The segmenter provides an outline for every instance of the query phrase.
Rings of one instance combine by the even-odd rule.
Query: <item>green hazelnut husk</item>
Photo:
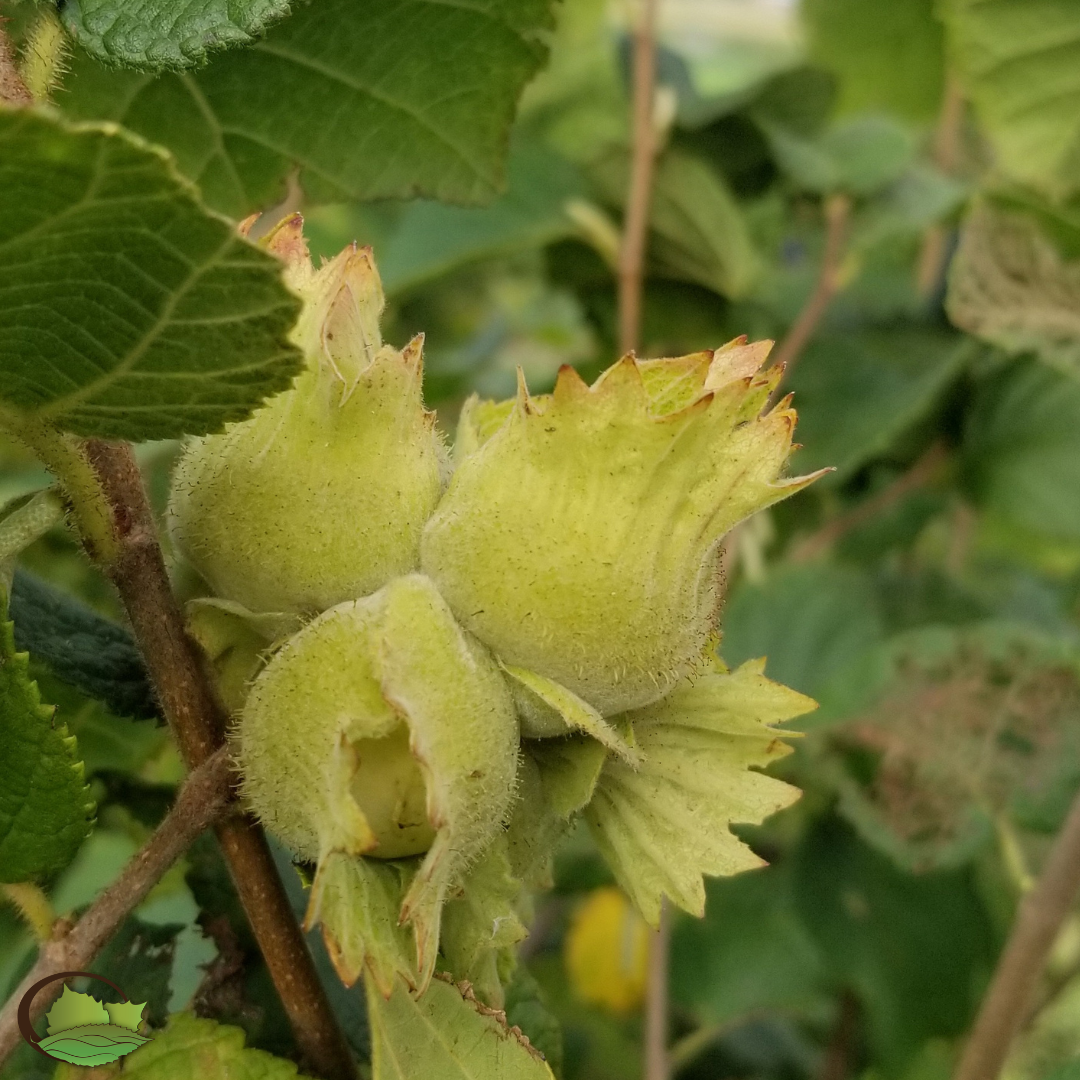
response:
[[[338,605],[316,618],[282,647],[253,682],[234,737],[246,801],[269,829],[302,859],[329,865],[342,856],[393,860],[423,855],[401,905],[400,918],[414,927],[420,978],[429,977],[436,957],[442,904],[502,829],[515,796],[519,734],[512,699],[498,668],[483,645],[461,630],[429,578],[414,574],[395,579],[371,597]]]
[[[288,279],[307,301],[293,339],[304,349],[308,364],[289,390],[271,399],[249,419],[188,444],[175,470],[168,520],[174,541],[217,596],[240,603],[253,612],[319,612],[338,603],[372,593],[393,577],[417,569],[420,535],[442,492],[446,461],[441,439],[421,399],[421,337],[399,351],[382,344],[379,328],[383,294],[370,249],[349,247],[319,270],[312,270],[296,215],[280,225],[267,244],[288,259]]]
[[[571,367],[561,369],[553,394],[534,399],[522,384],[512,406],[470,404],[463,413],[457,469],[422,538],[421,561],[463,626],[487,644],[519,682],[528,682],[528,672],[561,687],[604,717],[655,702],[702,665],[715,640],[721,589],[721,542],[728,531],[747,516],[803,488],[817,476],[782,479],[796,419],[787,401],[767,405],[781,372],[775,369],[757,373],[771,343],[747,345],[741,340],[715,352],[649,362],[625,356],[588,387]]]

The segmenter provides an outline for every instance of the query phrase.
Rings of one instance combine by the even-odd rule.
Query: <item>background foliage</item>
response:
[[[744,335],[783,339],[815,286],[824,254],[829,200],[846,214],[835,296],[785,381],[800,413],[797,471],[834,466],[824,481],[739,528],[729,542],[723,652],[730,664],[767,654],[769,675],[820,701],[795,754],[776,771],[806,791],[801,802],[745,836],[770,868],[711,884],[705,920],[676,919],[671,974],[679,1078],[946,1078],[1017,905],[1080,783],[1080,24],[1072,0],[805,0],[800,6],[664,0],[660,76],[666,125],[651,214],[642,353],[675,356]],[[41,305],[42,335],[0,335],[0,411],[22,423],[47,415],[84,434],[163,440],[214,429],[288,381],[296,360],[283,338],[294,308],[263,258],[233,238],[227,222],[278,204],[303,208],[316,253],[330,255],[355,238],[373,245],[390,299],[387,340],[427,332],[427,399],[448,429],[467,394],[509,395],[520,365],[534,391],[548,390],[561,363],[595,373],[615,358],[615,256],[628,164],[626,23],[601,0],[475,0],[314,0],[309,4],[199,2],[175,20],[124,0],[70,0],[62,20],[77,43],[52,116],[0,119],[0,329],[8,299]],[[0,881],[38,880],[60,915],[85,907],[162,818],[182,771],[108,591],[60,525],[22,553],[0,651],[30,650],[29,671],[5,660],[0,694],[21,716],[18,731],[0,735],[0,769],[49,768],[59,778],[45,816],[51,844],[26,846],[0,772]],[[641,967],[633,913],[603,891],[612,884],[585,831],[566,841],[507,1009],[565,1080],[624,1080],[639,1074]],[[153,1023],[182,1010],[244,1029],[248,1047],[288,1058],[296,1051],[219,855],[205,836],[151,894],[95,967],[149,1003]],[[1010,1080],[1071,1076],[1080,1052],[1080,922],[1074,917],[1055,951],[1039,1004],[1006,1069]],[[46,327],[78,320],[96,287],[131,312],[92,340],[67,334],[61,372]],[[203,1042],[223,1063],[245,1053],[237,1039],[185,1014],[171,1022],[176,1078]],[[0,990],[14,985],[33,960],[34,941],[12,905],[0,906]],[[316,938],[311,945],[357,1053],[371,1054],[360,989],[342,990]],[[47,483],[46,473],[12,443],[3,445],[0,500],[18,500]],[[151,441],[138,450],[160,509],[178,443]],[[0,0],[17,40],[26,42],[38,8]],[[44,1076],[49,1064],[28,1051],[3,1076]],[[580,955],[621,957],[598,979],[572,960]],[[60,179],[52,187],[17,166],[36,154]],[[301,913],[304,890],[282,854],[281,867]]]

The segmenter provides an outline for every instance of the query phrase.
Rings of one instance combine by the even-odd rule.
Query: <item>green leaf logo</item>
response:
[[[48,1037],[35,1042],[37,1049],[55,1059],[79,1066],[97,1066],[112,1063],[149,1041],[138,1029],[146,1003],[139,1004],[130,1002],[102,1004],[89,994],[77,992],[65,987],[62,995],[46,1016]]]
[[[59,1032],[44,1039],[38,1045],[50,1056],[78,1066],[96,1066],[111,1063],[147,1042],[147,1038],[125,1028],[110,1024],[100,1025],[86,1025]]]

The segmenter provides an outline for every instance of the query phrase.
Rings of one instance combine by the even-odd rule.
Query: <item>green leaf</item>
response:
[[[533,1046],[543,1054],[556,1077],[561,1077],[564,1053],[561,1027],[558,1020],[548,1008],[541,988],[523,963],[519,963],[506,990],[505,1010],[508,1025],[520,1028]]]
[[[932,120],[936,115],[942,91],[944,66],[943,30],[935,15],[935,0],[805,0],[800,10],[807,29],[811,59],[838,75],[840,107],[844,112],[879,111],[891,112],[915,120]]]
[[[760,1009],[807,1010],[820,1002],[824,988],[822,960],[817,944],[804,927],[795,907],[791,866],[786,862],[749,873],[708,881],[704,919],[679,918],[674,925],[671,946],[671,976],[673,999],[709,1023],[724,1023]]]
[[[565,210],[567,202],[584,194],[584,181],[573,165],[541,145],[518,139],[512,144],[508,164],[508,190],[486,207],[459,207],[418,199],[396,208],[396,215],[374,204],[349,204],[324,207],[305,212],[305,231],[314,252],[335,253],[356,237],[373,245],[385,293],[390,297],[477,260],[544,246],[574,233],[576,228]]]
[[[219,1077],[228,1077],[232,1080],[297,1080],[298,1072],[295,1063],[271,1055],[263,1051],[244,1048],[244,1032],[238,1028],[222,1025],[183,1012],[172,1017],[166,1030],[156,1035],[126,1060],[123,1071],[124,1080],[215,1080]]]
[[[105,1025],[109,1023],[109,1014],[99,1001],[89,994],[73,991],[69,986],[65,986],[62,994],[46,1015],[48,1033],[52,1035],[74,1028],[89,1025]]]
[[[120,717],[149,718],[161,715],[141,657],[129,631],[124,627],[103,617],[87,605],[22,569],[16,569],[10,601],[10,613],[15,623],[15,643],[17,648],[31,653],[36,661],[45,662],[55,676],[89,696],[104,702],[113,713]]]
[[[913,159],[914,143],[909,133],[893,119],[882,116],[857,117],[837,124],[818,137],[801,136],[761,114],[756,118],[767,138],[780,168],[800,187],[808,191],[822,194],[837,191],[845,191],[858,195],[873,194],[899,178]]]
[[[173,151],[182,170],[199,183],[208,204],[237,217],[275,203],[293,166],[299,164],[304,192],[317,201],[425,196],[447,201],[471,203],[488,201],[503,188],[507,138],[518,95],[547,54],[538,37],[551,25],[551,0],[477,0],[463,5],[435,0],[321,0],[299,8],[251,48],[230,52],[198,72],[158,77],[112,72],[76,59],[63,106],[79,117],[111,119]]]
[[[916,163],[910,167],[893,183],[870,203],[860,209],[853,223],[851,242],[852,248],[866,254],[872,254],[876,246],[918,235],[959,209],[969,194],[969,186],[925,163]],[[908,271],[910,259],[904,259],[903,268]]]
[[[415,949],[408,928],[399,925],[399,915],[405,895],[417,869],[419,860],[381,861],[333,851],[321,860],[311,889],[310,900],[305,919],[305,930],[320,925],[327,949],[339,977],[346,986],[352,986],[366,971],[383,993],[390,994],[398,974],[415,987],[418,981],[415,965]]]
[[[400,982],[389,999],[384,999],[374,986],[368,985],[369,1018],[372,1035],[373,1080],[414,1080],[431,1077],[441,1080],[552,1080],[552,1073],[541,1054],[521,1035],[506,1027],[505,1016],[481,1006],[470,993],[464,995],[458,987],[437,977],[421,997],[413,997]]]
[[[746,296],[760,275],[760,262],[741,208],[721,175],[700,159],[678,150],[667,150],[657,162],[650,213],[650,251],[662,275],[699,284],[734,299]],[[593,168],[592,174],[607,202],[621,206],[627,189],[629,162],[624,154],[609,157]]]
[[[970,345],[953,333],[899,323],[894,326],[822,333],[811,342],[790,374],[785,387],[795,393],[799,419],[799,441],[804,445],[793,458],[792,468],[801,472],[831,466],[837,471],[826,483],[844,480],[866,462],[887,452],[899,437],[931,412],[948,384],[955,379],[970,354]]]
[[[1067,374],[1080,379],[1080,260],[1066,261],[1035,218],[983,201],[976,206],[964,224],[960,245],[950,269],[947,302],[949,316],[956,325],[1013,354],[1030,352]]]
[[[269,23],[289,12],[289,0],[201,0],[180,4],[165,0],[68,0],[59,8],[63,23],[76,42],[100,62],[153,71],[191,67],[204,61],[209,53],[223,48],[250,45]]]
[[[81,435],[142,440],[208,432],[247,415],[265,396],[285,388],[299,367],[300,354],[286,339],[301,306],[282,283],[279,263],[237,236],[228,222],[206,211],[163,153],[111,127],[67,125],[48,114],[23,110],[0,114],[0,268],[0,422],[45,421]]]
[[[727,876],[762,865],[762,860],[730,831],[733,823],[757,823],[797,799],[797,789],[755,770],[791,752],[774,724],[814,710],[813,700],[763,677],[764,661],[750,661],[732,673],[715,670],[699,675],[691,685],[685,681],[658,703],[624,714],[633,728],[644,762],[636,769],[617,759],[608,759],[585,815],[598,846],[621,885],[646,920],[655,927],[659,919],[662,896],[689,913],[702,916],[705,903],[703,875]]]
[[[832,818],[815,825],[800,842],[793,865],[797,911],[820,948],[830,983],[854,991],[864,1010],[866,1036],[874,1060],[886,1075],[899,1075],[929,1037],[956,1036],[966,1031],[999,946],[971,876],[959,871],[942,871],[915,876],[901,872],[887,859],[860,842],[849,828]]]
[[[38,1046],[51,1057],[83,1067],[89,1067],[110,1064],[148,1042],[147,1038],[125,1028],[107,1024],[100,1024],[66,1029],[41,1040]]]
[[[524,884],[525,890],[522,896],[525,921],[530,921],[532,916],[526,905],[532,893],[552,888],[553,882],[553,857],[556,846],[569,830],[572,817],[592,796],[607,753],[600,744],[587,736],[560,739],[523,740],[517,779],[517,800],[506,832],[507,850],[513,876]]]
[[[65,726],[55,722],[55,708],[42,704],[37,686],[28,676],[28,654],[15,652],[13,623],[6,621],[6,597],[0,605],[0,882],[46,879],[67,865],[90,830],[93,810],[75,740]]]
[[[1080,84],[1075,77],[1080,60],[1080,8],[1071,0],[947,0],[941,5],[946,24],[950,49],[967,92],[994,147],[998,164],[1010,177],[1037,188],[1056,200],[1080,190]]]
[[[446,972],[456,980],[468,982],[485,1005],[497,1008],[504,1007],[504,994],[500,975],[501,967],[514,963],[512,948],[529,934],[517,909],[522,899],[522,882],[513,876],[505,835],[494,843],[468,875],[458,896],[446,905],[440,942]]]
[[[1045,1077],[1044,1080],[1080,1080],[1080,1058],[1074,1058],[1074,1059],[1056,1068]]]
[[[169,755],[170,736],[166,727],[151,720],[138,721],[113,715],[98,701],[88,698],[54,676],[50,669],[31,658],[30,673],[37,683],[44,698],[55,705],[66,721],[69,731],[77,740],[87,777],[100,773],[113,774],[118,783],[123,784],[122,773],[131,778],[145,777],[148,784],[156,763]]]
[[[571,736],[564,738],[552,738],[533,740],[526,744],[528,752],[539,768],[541,782],[547,803],[555,814],[566,821],[587,804],[594,790],[607,753],[603,745],[594,738]]]
[[[969,489],[984,508],[1005,521],[1046,537],[1074,541],[1080,539],[1080,383],[1033,361],[1027,359],[1008,366],[983,385],[970,414],[964,445],[965,472]]]
[[[761,584],[741,581],[732,594],[723,614],[723,651],[729,662],[736,665],[757,657],[766,657],[770,675],[785,685],[817,698],[822,704],[821,714],[829,712],[830,689],[838,682],[846,683],[850,673],[864,668],[867,655],[884,636],[882,618],[872,579],[863,571],[826,565],[809,567],[791,567],[771,573]],[[801,722],[807,727],[822,723],[825,718],[817,713]]]
[[[501,663],[502,669],[507,678],[522,727],[522,736],[541,738],[580,732],[590,735],[606,748],[631,762],[639,760],[636,752],[628,746],[622,736],[599,712],[577,695],[553,680],[523,668]]]
[[[901,636],[883,648],[887,655],[880,692],[865,710],[829,732],[830,761],[822,770],[840,792],[839,808],[862,836],[903,868],[917,872],[969,862],[994,836],[999,817],[1026,828],[1053,833],[1060,825],[1080,781],[1080,669],[1075,652],[1026,628],[1002,623],[961,630],[934,627]]]

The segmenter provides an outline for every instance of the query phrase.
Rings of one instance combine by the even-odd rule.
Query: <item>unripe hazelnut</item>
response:
[[[267,827],[301,858],[320,862],[335,853],[389,859],[425,854],[402,904],[401,919],[415,926],[419,971],[429,973],[437,950],[439,919],[444,898],[503,828],[515,794],[519,735],[511,697],[499,670],[483,645],[461,630],[430,580],[416,573],[395,579],[371,597],[338,605],[316,618],[282,647],[255,680],[241,714],[235,740],[245,798]]]
[[[421,400],[421,337],[400,352],[382,344],[378,325],[384,297],[370,249],[349,247],[319,270],[312,270],[300,230],[300,218],[294,215],[269,238],[268,246],[288,259],[288,279],[305,299],[305,309],[293,336],[308,362],[290,389],[274,397],[246,421],[227,426],[223,432],[190,441],[175,470],[169,516],[173,539],[218,596],[235,601],[254,612],[313,612],[374,592],[391,578],[417,569],[420,533],[441,494],[446,463],[441,439]]]
[[[449,487],[424,532],[420,560],[463,626],[487,644],[504,665],[554,680],[606,717],[656,701],[701,665],[716,631],[721,590],[720,545],[725,534],[742,519],[808,485],[816,476],[781,480],[796,417],[785,400],[771,410],[764,408],[781,372],[756,373],[770,344],[738,341],[713,353],[645,362],[626,356],[588,387],[571,367],[562,368],[552,396],[533,399],[523,384],[512,407],[470,405],[463,419],[465,448]]]

